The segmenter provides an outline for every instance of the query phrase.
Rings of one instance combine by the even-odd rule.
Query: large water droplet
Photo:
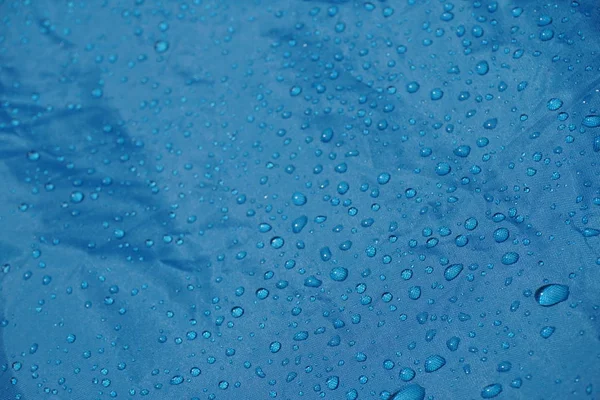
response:
[[[503,390],[502,385],[498,384],[499,383],[494,383],[484,387],[481,393],[481,397],[485,399],[493,398],[499,395],[502,391]]]
[[[444,274],[444,278],[448,281],[450,281],[454,279],[462,272],[463,268],[463,264],[452,264],[445,269]]]
[[[564,301],[568,299],[569,293],[569,287],[565,285],[559,284],[549,284],[541,287],[537,289],[534,296],[537,303],[543,306],[548,307],[553,306],[559,303]]]
[[[443,367],[446,363],[446,361],[442,356],[438,355],[432,355],[425,360],[425,372],[429,373],[434,372],[438,370]]]
[[[421,386],[417,384],[412,384],[407,386],[395,394],[390,400],[423,400],[425,397],[425,389]]]
[[[596,115],[587,115],[583,120],[582,124],[586,127],[591,128],[595,128],[600,126],[600,116]]]

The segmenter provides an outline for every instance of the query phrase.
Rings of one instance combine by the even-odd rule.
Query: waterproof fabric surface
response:
[[[0,399],[396,399],[600,399],[600,96],[600,9],[596,1],[302,1],[298,0],[70,1],[0,0],[0,143],[2,188],[0,196]]]

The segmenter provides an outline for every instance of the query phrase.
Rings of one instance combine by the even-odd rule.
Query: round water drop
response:
[[[406,85],[406,89],[408,93],[415,93],[419,90],[420,86],[418,82],[413,81],[411,82],[410,82]]]
[[[486,120],[483,125],[484,129],[490,130],[496,128],[498,121],[498,119],[496,118],[492,118],[487,120]]]
[[[541,41],[547,41],[551,40],[554,36],[554,31],[551,29],[545,29],[540,32],[539,37]]]
[[[540,332],[540,336],[545,339],[548,339],[554,333],[556,328],[552,326],[546,326],[542,328]]]
[[[416,300],[420,298],[421,296],[421,287],[419,286],[414,286],[409,289],[409,298],[413,300]]]
[[[592,128],[596,128],[600,126],[600,116],[598,115],[588,115],[583,119],[582,123],[585,127]]]
[[[561,108],[563,104],[563,100],[557,98],[553,98],[549,100],[547,104],[547,109],[551,111],[555,111]]]
[[[267,298],[269,295],[269,290],[265,288],[258,288],[256,292],[256,296],[259,300],[263,300]]]
[[[330,272],[330,278],[334,281],[341,282],[347,279],[348,274],[348,270],[346,268],[342,267],[334,267]]]
[[[444,277],[447,281],[451,281],[457,277],[462,272],[463,268],[463,264],[458,263],[460,264],[453,264],[447,267],[446,268],[444,272]]]
[[[270,241],[270,245],[275,249],[279,249],[285,244],[284,239],[278,236],[274,236]]]
[[[155,51],[160,54],[166,52],[169,48],[169,44],[168,42],[163,40],[160,40],[155,42],[154,47]]]
[[[468,156],[469,155],[471,151],[471,147],[467,145],[461,145],[454,149],[453,152],[456,156],[464,158]]]
[[[480,61],[476,66],[476,70],[477,74],[482,75],[482,76],[487,74],[489,70],[489,65],[487,61]]]
[[[72,191],[70,198],[72,203],[79,203],[84,200],[84,195],[82,192],[78,191],[74,191],[73,193]]]
[[[301,232],[306,225],[308,221],[308,220],[307,216],[303,215],[295,219],[292,223],[292,229],[293,233],[297,234]]]
[[[312,275],[307,278],[306,278],[304,282],[304,286],[309,287],[317,288],[321,286],[322,285],[322,281],[317,278],[313,275]]]
[[[421,386],[417,384],[411,384],[402,389],[393,396],[390,400],[423,400],[425,397],[425,389]]]
[[[444,93],[440,88],[435,88],[430,92],[430,96],[431,100],[435,101],[439,100],[443,97]]]
[[[403,367],[399,374],[400,379],[406,382],[408,382],[415,378],[416,373],[413,369],[409,367],[405,367],[404,369]]]
[[[569,287],[565,285],[559,284],[549,284],[541,287],[536,290],[534,295],[535,299],[539,305],[546,307],[554,306],[555,305],[566,300],[569,295]]]
[[[497,369],[498,372],[507,372],[511,370],[512,368],[512,363],[508,361],[503,361],[498,364]]]
[[[234,318],[238,318],[242,316],[244,314],[244,310],[242,307],[236,306],[231,309],[231,314]]]
[[[74,343],[76,340],[76,335],[72,334],[69,334],[66,339],[67,342],[70,343]]]
[[[501,260],[502,264],[507,265],[512,265],[516,263],[519,259],[519,254],[515,252],[508,252],[503,255]]]
[[[299,206],[306,204],[307,200],[306,196],[303,194],[299,192],[295,192],[292,196],[292,201],[294,205]]]
[[[509,230],[505,228],[499,228],[494,231],[493,235],[494,239],[498,244],[507,240],[509,236]]]
[[[377,180],[380,185],[384,185],[388,183],[390,181],[391,177],[389,173],[383,172],[385,173],[381,173],[378,177]]]
[[[449,164],[445,162],[441,162],[439,163],[438,163],[435,169],[436,174],[440,176],[443,176],[448,174],[451,170],[451,168]]]
[[[438,355],[432,355],[425,360],[425,372],[430,373],[434,372],[438,370],[443,367],[446,363],[446,361],[442,356]]]
[[[464,225],[467,230],[473,230],[478,226],[478,222],[476,218],[472,217],[470,217],[465,221]]]
[[[326,128],[326,129],[322,131],[321,136],[320,138],[321,142],[326,143],[330,142],[332,140],[334,133],[332,129],[330,128]]]
[[[493,398],[499,395],[502,391],[502,387],[500,384],[496,383],[495,384],[491,384],[483,388],[482,392],[481,393],[481,397],[485,399]]]

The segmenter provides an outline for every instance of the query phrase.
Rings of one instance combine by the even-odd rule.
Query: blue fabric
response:
[[[600,10],[594,1],[324,1],[276,0],[88,1],[0,0],[0,140],[2,188],[0,196],[0,399],[396,399],[600,399],[600,183]]]

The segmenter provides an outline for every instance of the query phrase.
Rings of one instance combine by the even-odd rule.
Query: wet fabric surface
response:
[[[0,196],[0,399],[396,399],[597,399],[600,388],[600,110],[600,11],[596,2],[336,1],[0,1],[0,142],[2,189]]]

